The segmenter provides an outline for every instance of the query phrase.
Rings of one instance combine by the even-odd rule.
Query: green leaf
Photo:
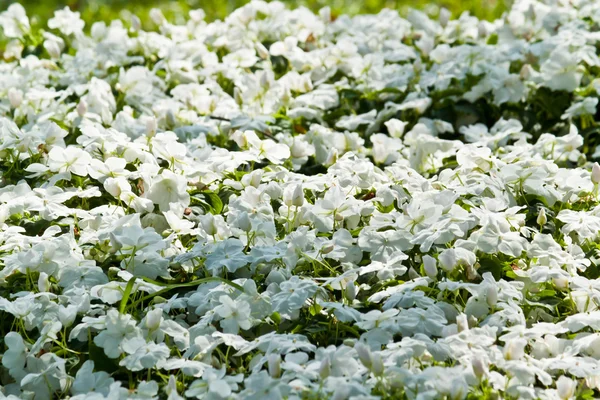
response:
[[[141,278],[145,281],[157,285],[166,287],[156,292],[145,296],[134,302],[133,305],[134,307],[143,302],[153,299],[154,297],[161,296],[166,293],[170,291],[175,289],[193,286],[197,286],[204,283],[213,282],[219,282],[224,283],[235,288],[245,294],[245,292],[243,287],[226,279],[219,277],[209,277],[196,280],[189,282],[174,284],[163,283],[146,278]]]
[[[477,272],[481,275],[486,272],[491,272],[496,280],[500,280],[503,275],[503,270],[504,270],[502,262],[494,258],[481,258],[479,261],[481,266]]]
[[[221,199],[218,195],[217,193],[210,191],[204,191],[203,190],[202,195],[203,193],[208,200],[208,203],[211,207],[210,211],[211,213],[216,215],[221,213],[223,209],[223,203]]]
[[[556,295],[556,291],[555,291],[551,289],[546,289],[536,294],[541,298],[546,297],[553,297]]]
[[[136,279],[135,277],[132,277],[128,282],[119,306],[119,311],[122,315],[123,314],[127,305],[130,296]]]
[[[111,359],[105,354],[103,348],[98,347],[93,341],[89,343],[89,359],[94,362],[94,371],[103,371],[112,374],[119,369],[119,367],[116,359]]]
[[[309,311],[311,315],[315,316],[319,314],[322,309],[322,307],[318,304],[315,302],[309,307]]]
[[[278,312],[274,312],[270,317],[276,324],[280,324],[281,322],[281,317],[279,313]]]

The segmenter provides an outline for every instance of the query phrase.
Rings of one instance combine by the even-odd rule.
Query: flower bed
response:
[[[436,19],[414,10],[404,18],[387,9],[376,15],[332,18],[329,11],[286,10],[281,3],[251,2],[222,21],[206,23],[202,10],[191,12],[186,25],[171,25],[157,9],[150,14],[157,30],[142,31],[140,20],[86,23],[68,9],[57,11],[45,30],[32,30],[24,8],[15,3],[0,15],[5,41],[0,78],[0,171],[0,322],[1,336],[0,398],[25,399],[326,399],[598,398],[600,391],[599,181],[600,137],[598,123],[600,3],[593,0],[552,4],[521,0],[500,20],[486,23],[466,14],[453,21],[444,9]]]

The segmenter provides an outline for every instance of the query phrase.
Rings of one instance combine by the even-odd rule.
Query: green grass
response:
[[[43,23],[52,16],[54,10],[67,6],[82,13],[82,17],[88,22],[103,20],[105,21],[121,17],[127,18],[129,12],[134,12],[144,20],[150,9],[155,7],[160,8],[170,21],[177,23],[182,21],[187,15],[187,11],[198,8],[203,8],[207,15],[207,20],[222,19],[235,9],[249,1],[246,0],[95,0],[20,0],[30,17],[34,17],[38,23]],[[331,7],[334,14],[342,14],[377,13],[383,8],[397,9],[404,13],[409,7],[424,9],[444,7],[451,11],[454,16],[459,16],[463,11],[468,11],[477,17],[490,20],[499,17],[506,9],[506,0],[362,0],[282,0],[290,7],[305,6],[315,11],[327,5]],[[14,1],[10,0],[0,0],[0,11],[5,9]]]

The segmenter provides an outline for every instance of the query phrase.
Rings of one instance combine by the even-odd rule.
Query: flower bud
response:
[[[250,232],[252,229],[252,225],[248,213],[244,212],[242,212],[239,216],[237,220],[237,225],[242,231],[246,232]]]
[[[86,113],[88,109],[87,102],[83,99],[81,99],[78,104],[76,108],[77,114],[81,117],[83,117]]]
[[[44,272],[41,272],[38,279],[38,288],[40,292],[48,292],[50,288],[50,283],[48,278],[48,274]]]
[[[329,243],[325,245],[321,248],[321,253],[324,255],[331,253],[334,249],[335,247],[333,243]]]
[[[498,298],[498,294],[496,288],[492,286],[489,286],[486,291],[486,300],[487,304],[491,307],[493,307],[497,304]]]
[[[325,379],[330,375],[331,371],[331,364],[329,358],[324,358],[321,362],[321,363],[318,370],[319,375],[321,379]]]
[[[596,162],[595,162],[592,168],[591,178],[593,183],[596,184],[596,185],[600,183],[600,165]]]
[[[268,371],[271,377],[274,378],[278,378],[281,374],[281,357],[277,354],[270,354],[267,358],[268,367]]]
[[[456,317],[457,329],[458,332],[462,332],[468,330],[469,326],[466,314],[462,313]]]
[[[255,44],[255,48],[259,57],[265,60],[269,58],[269,52],[268,50],[262,43],[258,42],[256,43]]]
[[[364,366],[368,369],[370,370],[372,366],[372,354],[370,349],[368,346],[361,342],[357,342],[354,347],[354,348],[357,352],[359,359]]]
[[[205,11],[201,9],[196,9],[198,10],[193,10],[189,12],[190,20],[196,23],[200,23],[203,21],[206,16],[206,15]]]
[[[298,184],[295,188],[292,197],[292,205],[296,206],[297,207],[301,207],[304,203],[304,194],[302,184]]]
[[[177,122],[176,119],[175,112],[174,114],[173,110],[169,109],[166,114],[166,123],[169,128],[175,127]]]
[[[163,312],[161,308],[156,308],[147,313],[145,322],[146,326],[149,331],[154,331],[159,328],[162,321],[162,316]]]
[[[8,97],[12,108],[17,108],[22,104],[23,100],[23,93],[21,90],[14,88],[10,88],[8,91]]]
[[[345,290],[345,294],[347,299],[351,302],[356,298],[356,296],[357,292],[356,287],[353,281],[351,281],[347,283]]]
[[[480,21],[480,22],[478,25],[478,34],[479,38],[484,38],[488,35],[488,31],[484,21]]]
[[[292,97],[291,89],[286,86],[283,90],[283,94],[281,96],[281,100],[283,104],[287,104],[291,101]]]
[[[58,42],[54,40],[45,40],[43,44],[44,49],[46,50],[52,59],[56,59],[60,58],[61,52],[61,48]]]
[[[97,41],[101,41],[106,37],[108,30],[105,23],[103,22],[96,22],[92,25],[90,34],[92,38]]]
[[[557,391],[558,395],[561,400],[565,400],[573,398],[575,396],[575,392],[577,387],[577,382],[563,375],[558,379],[556,383]]]
[[[553,278],[552,280],[556,288],[562,291],[567,289],[569,285],[569,280],[565,277],[555,277],[557,278]]]
[[[439,22],[441,26],[445,28],[447,25],[449,21],[451,14],[449,10],[445,8],[443,8],[440,10],[439,17]]]
[[[134,31],[138,31],[141,29],[142,25],[140,18],[136,15],[132,15],[131,20],[131,29]]]
[[[236,103],[236,104],[241,105],[243,104],[243,97],[242,97],[240,89],[236,86],[235,88],[234,86],[233,96]]]
[[[379,376],[383,375],[385,368],[384,366],[382,357],[380,353],[373,353],[372,356],[372,371],[375,375]]]
[[[547,223],[547,219],[545,211],[545,208],[540,208],[536,221],[538,225],[543,226]]]
[[[331,8],[328,6],[324,7],[319,10],[319,16],[323,22],[327,23],[331,22]]]
[[[476,356],[471,360],[472,363],[472,367],[475,375],[480,381],[486,372],[486,367],[483,361],[480,357]]]
[[[157,131],[157,124],[156,119],[153,117],[146,121],[146,136],[150,138],[154,137]]]
[[[207,235],[211,236],[216,235],[218,231],[217,227],[215,223],[214,216],[211,214],[207,214],[205,215],[200,217],[200,222],[202,227],[206,233]]]
[[[157,25],[162,25],[166,20],[161,10],[157,8],[152,8],[150,11],[149,15],[153,22]]]
[[[438,270],[436,264],[437,264],[436,259],[428,255],[424,255],[426,256],[423,256],[423,268],[425,272],[429,278],[434,279],[437,277]]]

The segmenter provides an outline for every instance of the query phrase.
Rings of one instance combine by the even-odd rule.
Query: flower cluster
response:
[[[301,399],[463,399],[467,398],[588,399],[600,397],[600,165],[592,163],[600,154],[600,128],[596,121],[600,80],[600,1],[517,1],[500,21],[481,21],[465,13],[454,21],[444,9],[435,17],[413,10],[404,18],[389,9],[374,15],[332,17],[328,7],[315,14],[304,8],[287,10],[282,3],[254,0],[221,21],[205,22],[203,10],[192,11],[185,25],[174,25],[153,9],[154,31],[143,31],[140,20],[86,23],[68,8],[57,11],[44,29],[33,29],[23,7],[16,3],[0,14],[0,26],[6,39],[0,71],[0,347],[0,398],[15,399]]]

